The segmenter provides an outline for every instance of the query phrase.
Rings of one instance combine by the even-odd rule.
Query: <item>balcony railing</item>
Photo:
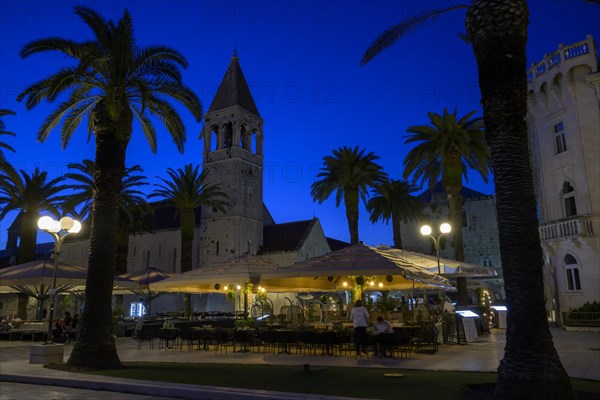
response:
[[[589,54],[592,50],[593,46],[593,39],[589,35],[586,40],[564,47],[560,47],[558,51],[553,52],[552,54],[548,55],[540,62],[530,68],[527,75],[527,80],[530,81],[535,77],[539,76],[558,65],[563,61],[569,60],[581,56]]]
[[[542,241],[562,239],[574,237],[587,237],[594,236],[594,218],[589,215],[584,216],[578,216],[549,223],[544,224],[539,227],[540,238]]]
[[[565,325],[569,326],[596,327],[600,327],[600,312],[563,312],[563,321]]]

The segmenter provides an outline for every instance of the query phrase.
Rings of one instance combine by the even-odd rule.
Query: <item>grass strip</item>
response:
[[[366,398],[389,399],[407,398],[460,399],[467,384],[490,384],[496,381],[496,373],[390,369],[384,368],[329,367],[312,367],[307,373],[301,365],[295,366],[231,364],[167,363],[145,362],[125,363],[126,368],[117,370],[91,371],[79,371],[88,374],[134,379],[189,384],[319,394]],[[600,394],[600,382],[572,378],[573,385],[576,391],[596,394]],[[54,364],[50,368],[72,371],[64,364]],[[389,378],[384,374],[403,374],[399,377]]]

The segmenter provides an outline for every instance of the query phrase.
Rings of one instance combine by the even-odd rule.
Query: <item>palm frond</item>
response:
[[[470,5],[458,5],[453,7],[423,11],[418,14],[403,21],[387,30],[381,34],[374,40],[366,51],[361,61],[361,66],[366,64],[385,49],[389,47],[400,38],[411,32],[426,21],[434,19],[445,13],[459,9],[468,9]]]

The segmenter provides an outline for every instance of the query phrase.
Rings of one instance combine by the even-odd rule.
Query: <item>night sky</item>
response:
[[[87,5],[116,20],[126,7],[132,15],[137,40],[140,45],[165,44],[183,52],[190,65],[183,79],[199,96],[206,112],[228,65],[234,49],[238,50],[241,65],[260,113],[265,122],[264,201],[278,223],[319,217],[327,236],[348,241],[349,235],[343,206],[336,210],[334,197],[320,206],[311,199],[310,188],[324,156],[341,146],[359,146],[379,155],[381,164],[392,178],[401,178],[402,162],[407,151],[403,137],[408,126],[428,123],[427,112],[457,107],[460,115],[476,109],[481,116],[475,59],[470,46],[457,36],[464,31],[464,11],[452,12],[424,25],[364,66],[359,65],[362,55],[373,39],[390,26],[423,10],[454,5],[456,1],[163,1],[37,1],[3,0],[0,4],[0,108],[16,111],[18,115],[3,117],[8,129],[18,136],[1,138],[16,149],[16,153],[4,152],[16,168],[32,171],[37,165],[54,177],[68,172],[65,164],[95,157],[93,140],[88,144],[84,125],[75,133],[66,149],[60,149],[58,130],[53,132],[45,143],[37,143],[36,137],[39,127],[54,106],[44,102],[29,112],[14,98],[28,85],[71,63],[58,54],[40,54],[21,60],[19,50],[30,40],[54,36],[80,40],[91,39],[91,32],[73,12],[73,5]],[[584,40],[587,34],[600,38],[600,7],[583,1],[536,0],[530,2],[529,63],[539,61],[544,55],[557,49],[559,43],[569,44]],[[153,155],[137,125],[127,152],[127,165],[140,164],[151,182],[155,184],[157,175],[165,176],[166,167],[178,168],[188,163],[202,163],[202,145],[199,139],[201,127],[187,111],[180,107],[187,129],[188,139],[183,156],[178,152],[164,128],[158,122],[158,153]],[[374,245],[392,242],[391,226],[370,223],[364,207],[360,213],[359,229],[361,241]],[[467,186],[488,194],[494,193],[493,180],[486,184],[472,173]],[[13,213],[0,222],[0,249],[5,247],[6,231],[14,217]],[[49,242],[49,235],[40,233],[37,242]],[[143,188],[148,194],[153,186]]]

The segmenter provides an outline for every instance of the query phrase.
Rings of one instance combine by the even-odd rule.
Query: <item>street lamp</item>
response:
[[[424,225],[420,228],[420,232],[423,236],[427,236],[431,238],[434,243],[434,247],[436,251],[437,262],[438,270],[438,274],[441,274],[440,261],[440,240],[443,235],[451,231],[451,225],[447,223],[442,223],[439,228],[440,233],[437,237],[431,235],[432,231],[431,227],[428,225]]]
[[[49,292],[52,297],[50,308],[49,317],[47,337],[47,343],[53,343],[52,336],[52,325],[54,317],[54,309],[56,301],[56,284],[58,264],[58,259],[64,239],[71,233],[78,233],[81,229],[81,224],[80,222],[69,217],[63,217],[58,221],[48,216],[43,216],[38,221],[38,227],[43,231],[51,234],[55,242],[54,257],[53,282],[52,287]]]

